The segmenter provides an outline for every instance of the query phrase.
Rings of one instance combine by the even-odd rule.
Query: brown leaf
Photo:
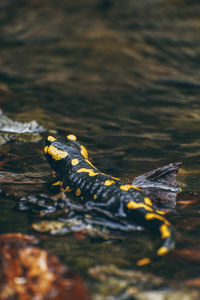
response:
[[[0,236],[0,258],[1,256],[0,265],[1,272],[0,283],[0,299],[6,300],[12,298],[16,298],[20,300],[27,300],[37,298],[44,300],[50,299],[55,300],[87,300],[89,297],[87,292],[80,277],[69,273],[66,267],[61,264],[57,257],[49,253],[48,251],[31,246],[38,241],[33,236],[23,235],[19,233],[14,234],[7,234]]]
[[[194,199],[190,200],[178,200],[177,203],[179,204],[188,205],[193,204],[198,202],[197,199]]]
[[[194,279],[190,279],[188,280],[184,283],[188,286],[193,287],[200,287],[200,277]]]
[[[74,232],[74,237],[77,239],[81,239],[85,238],[85,233],[83,232]]]

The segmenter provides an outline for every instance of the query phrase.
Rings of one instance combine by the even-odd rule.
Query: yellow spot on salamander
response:
[[[111,176],[112,178],[116,180],[120,180],[121,179],[113,176]]]
[[[74,141],[78,140],[76,139],[78,138],[74,135],[67,135],[67,139]]]
[[[138,260],[136,264],[138,265],[136,266],[144,266],[151,263],[151,260],[148,258],[144,258],[140,260]]]
[[[89,164],[95,169],[98,169],[87,159],[84,160]]]
[[[114,183],[116,182],[113,180],[108,179],[108,181],[107,179],[104,183],[104,185],[109,186],[113,184]]]
[[[53,142],[57,140],[52,136],[48,136],[47,139],[49,142]]]
[[[85,197],[81,196],[81,200],[85,199],[83,198]]]
[[[55,147],[51,145],[48,147],[48,153],[51,155],[54,160],[59,160],[66,157],[68,154],[67,152],[60,150]]]
[[[129,201],[131,202],[128,202],[127,207],[130,209],[144,208],[144,209],[149,211],[153,211],[153,209],[147,205],[143,203],[138,203],[133,201]]]
[[[97,195],[95,193],[93,196],[94,201],[95,200],[97,199]]]
[[[79,164],[79,160],[77,159],[72,159],[71,164],[74,166],[78,164]]]
[[[64,181],[59,181],[55,182],[51,185],[56,186],[58,185],[62,186],[63,182]]]
[[[84,217],[86,218],[93,219],[93,217],[91,215],[87,214],[85,214]]]
[[[163,215],[167,214],[166,213],[165,211],[156,210],[157,213]]]
[[[162,256],[166,255],[169,251],[169,249],[167,247],[163,246],[157,250],[157,254],[160,256]]]
[[[66,192],[71,192],[72,190],[72,188],[71,190],[69,186],[68,185],[65,189]]]
[[[129,184],[126,185],[121,185],[120,188],[121,190],[128,191],[131,189],[133,189],[142,190],[137,187],[133,185]]]
[[[44,149],[44,153],[47,154],[48,148],[48,146],[45,146]]]
[[[75,196],[80,196],[81,192],[80,188],[77,188],[75,194],[77,195]]]
[[[164,225],[161,225],[159,229],[160,229],[161,234],[161,238],[164,239],[170,236],[171,234],[167,225],[163,224]]]
[[[83,145],[80,146],[81,150],[81,155],[86,159],[88,159],[88,153],[86,149]]]
[[[148,206],[152,206],[153,205],[151,199],[147,197],[145,197],[144,200],[145,204],[150,205]]]
[[[82,172],[88,173],[88,175],[92,177],[93,176],[99,175],[100,173],[93,172],[95,171],[92,169],[80,168],[82,169],[79,169],[75,172],[79,173],[83,173]]]
[[[170,224],[170,222],[168,220],[161,216],[155,213],[148,213],[145,215],[145,219],[148,220],[157,219],[163,222],[164,224],[169,226]]]

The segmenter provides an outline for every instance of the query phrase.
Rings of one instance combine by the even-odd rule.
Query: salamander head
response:
[[[58,140],[52,136],[48,136],[46,140],[46,144],[44,148],[44,152],[45,156],[51,167],[53,172],[55,173],[56,172],[57,177],[60,177],[59,174],[62,174],[63,170],[71,160],[79,158],[83,158],[87,159],[88,157],[87,151],[77,140],[76,136],[72,135],[68,135],[65,141]]]

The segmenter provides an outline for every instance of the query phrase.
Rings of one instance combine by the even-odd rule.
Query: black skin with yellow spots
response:
[[[139,224],[150,230],[159,234],[163,242],[162,246],[157,250],[157,254],[161,256],[167,254],[174,246],[173,231],[170,223],[163,215],[164,213],[153,208],[151,200],[142,193],[138,187],[128,184],[124,181],[101,172],[88,160],[88,153],[84,146],[79,143],[74,135],[68,135],[65,142],[56,139],[50,135],[46,140],[46,145],[44,148],[45,155],[50,165],[56,181],[53,185],[59,185],[63,191],[68,192],[79,199],[84,204],[89,207],[103,208],[112,213],[113,217],[121,220],[125,219],[130,222]],[[146,265],[150,262],[150,258],[145,258],[137,262],[138,266]]]

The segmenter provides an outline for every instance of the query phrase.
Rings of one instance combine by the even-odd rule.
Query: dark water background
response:
[[[166,278],[166,284],[173,287],[181,285],[185,279],[199,277],[199,229],[200,151],[200,1],[172,1],[144,0],[140,1],[98,0],[73,1],[56,0],[0,0],[0,105],[4,112],[13,119],[21,121],[28,121],[35,119],[49,131],[56,130],[59,137],[71,133],[77,135],[90,151],[93,161],[101,170],[123,178],[131,178],[142,173],[171,162],[183,161],[183,170],[178,179],[182,187],[184,200],[197,199],[190,205],[177,204],[177,214],[169,217],[177,231],[177,249],[189,249],[192,254],[186,258],[170,255],[161,262],[149,267],[148,271]],[[147,247],[145,255],[152,246],[152,238],[147,234],[136,233],[132,236],[128,234],[126,239],[121,243],[92,242],[86,239],[78,240],[71,237],[60,237],[40,236],[41,245],[59,256],[62,261],[85,276],[89,267],[101,264],[113,263],[119,267],[134,268],[133,253]],[[28,184],[23,182],[1,184],[1,188],[16,194],[33,194],[40,191],[43,182],[48,180],[49,168],[42,154],[43,141],[36,143],[10,143],[2,146],[0,150],[3,155],[9,154],[11,160],[0,170],[14,174],[33,173],[33,181]],[[31,224],[35,217],[31,211],[19,211],[17,201],[14,197],[5,195],[1,196],[1,222],[0,233],[17,232],[32,233]]]

